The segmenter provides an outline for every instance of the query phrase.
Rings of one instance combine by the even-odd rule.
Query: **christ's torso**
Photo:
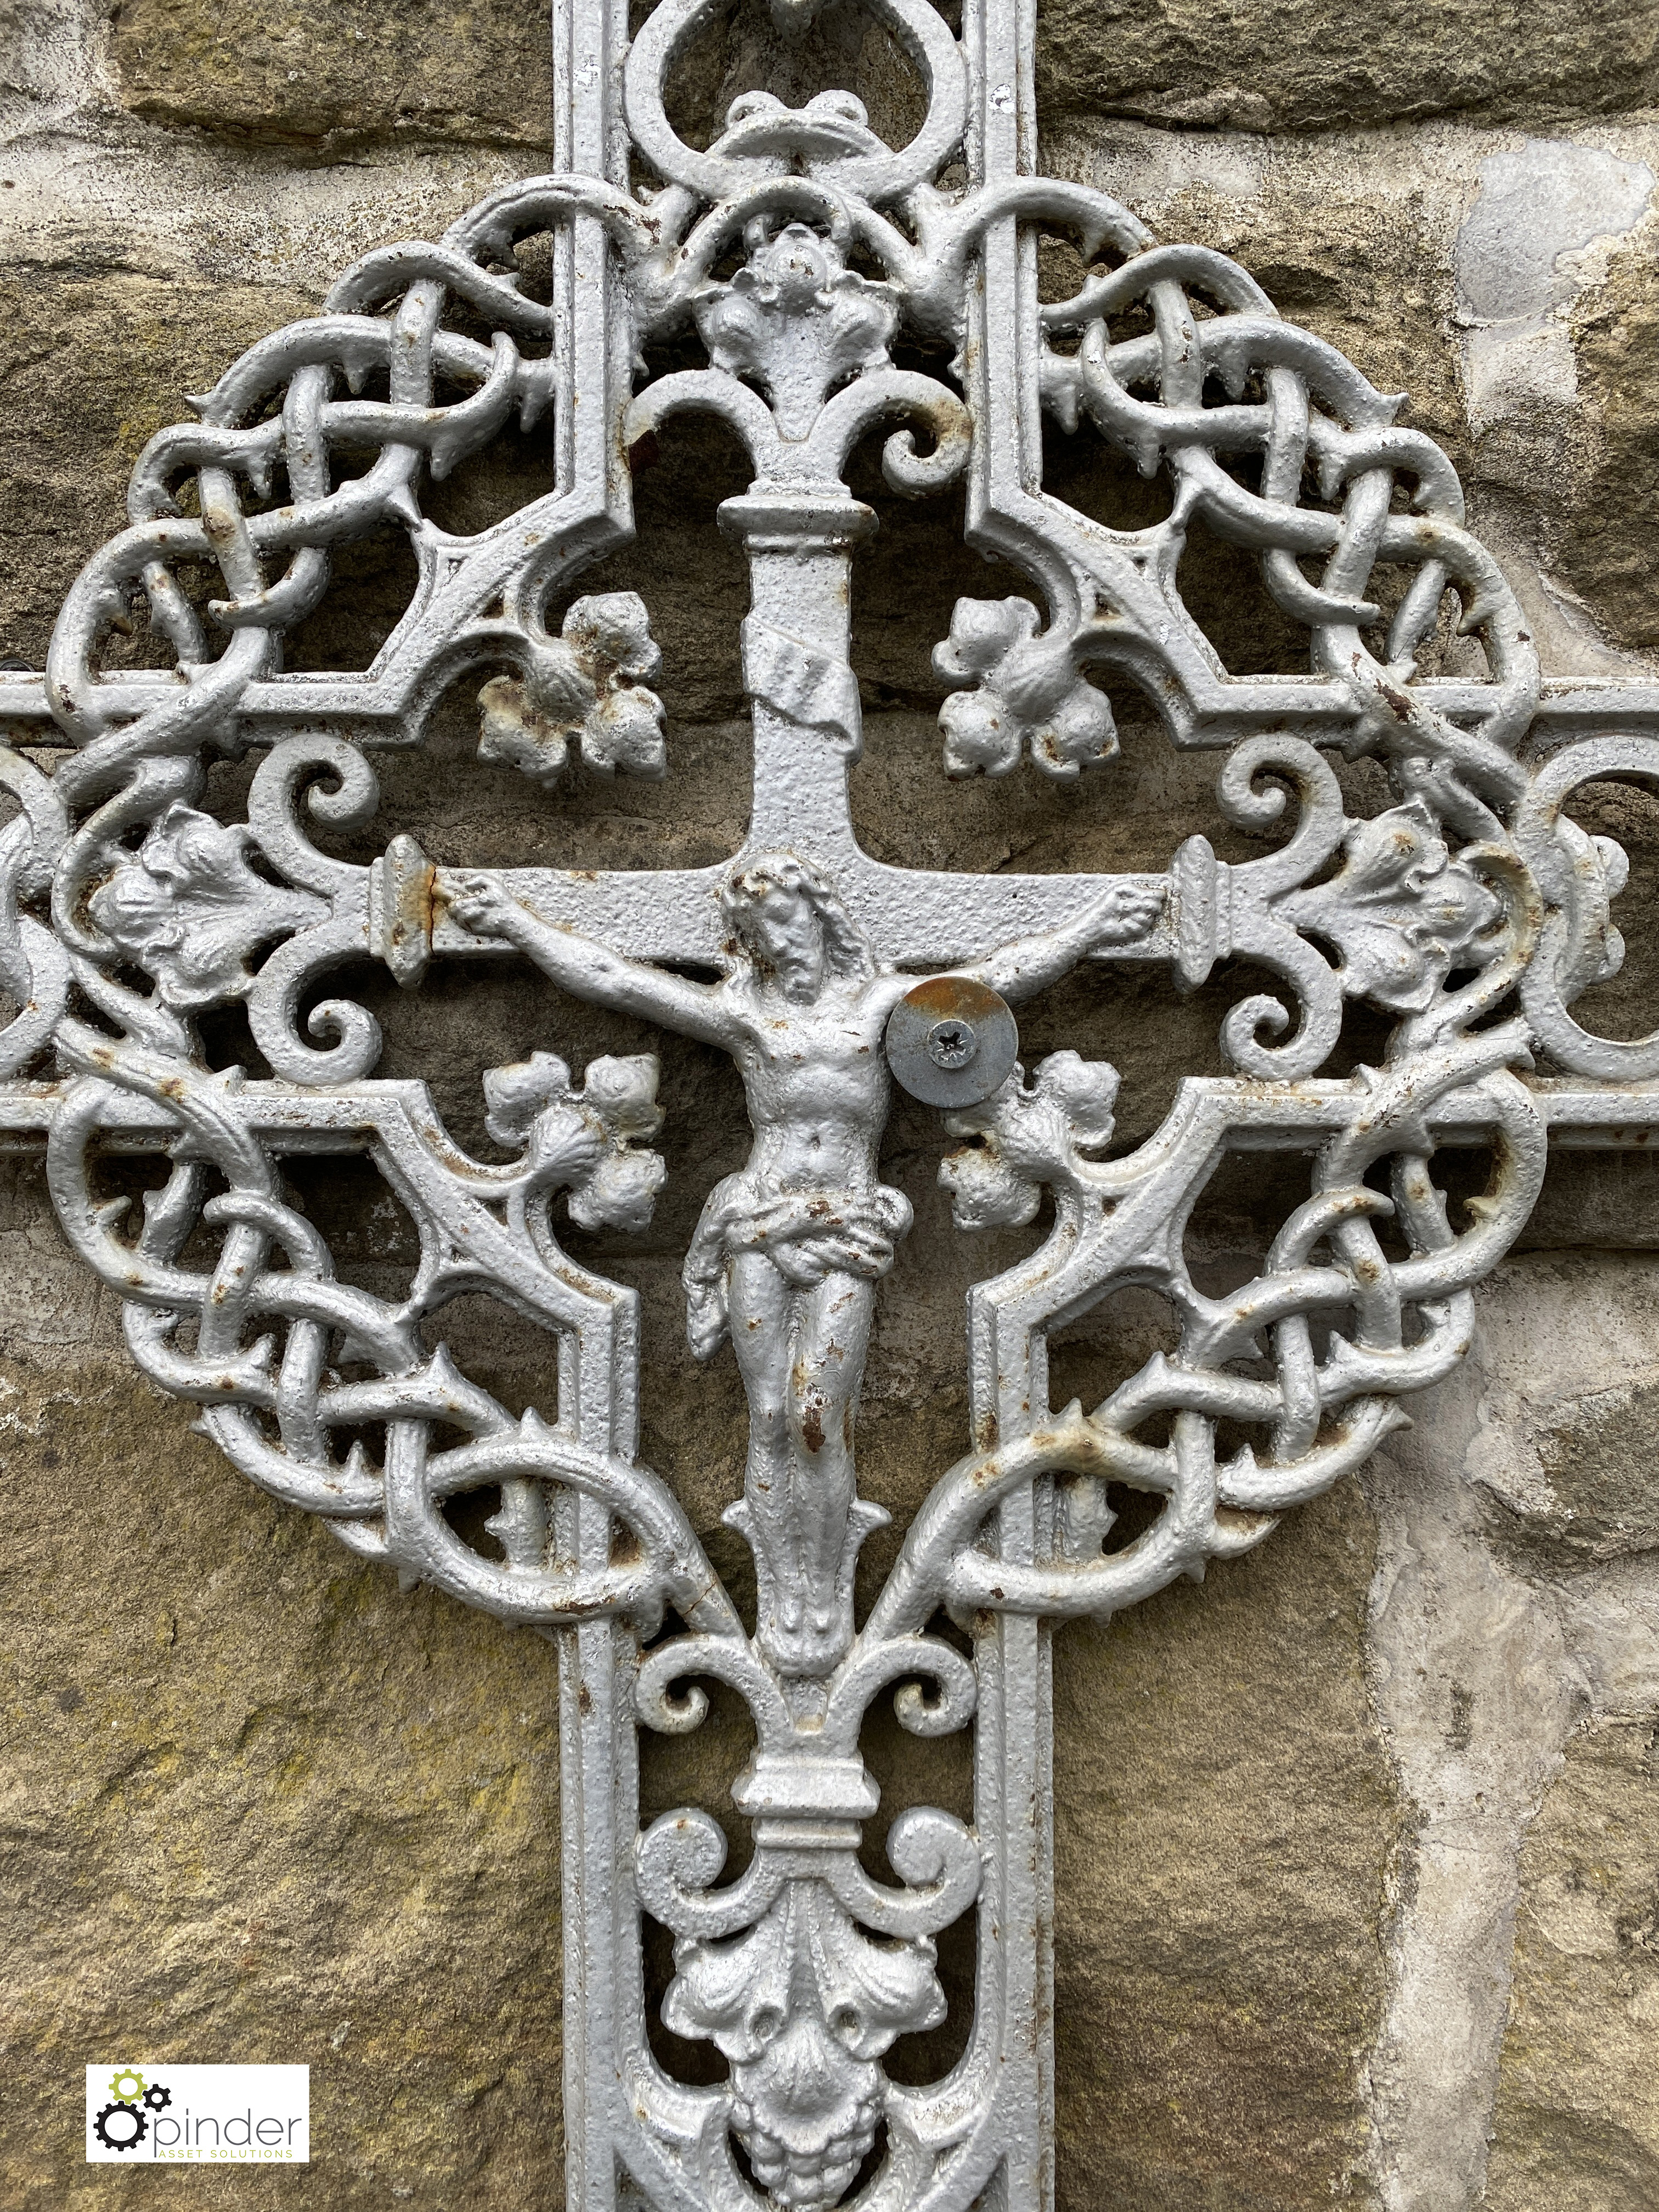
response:
[[[770,990],[746,1008],[743,1041],[735,1052],[755,1135],[750,1169],[780,1188],[869,1189],[875,1185],[877,1153],[891,1095],[881,1034],[891,994],[878,987],[855,995],[824,993],[813,1006],[801,1006]]]

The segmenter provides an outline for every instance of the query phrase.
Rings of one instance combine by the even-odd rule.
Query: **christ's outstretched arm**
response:
[[[1012,1003],[1028,998],[1061,978],[1097,947],[1129,943],[1148,932],[1164,902],[1163,886],[1126,881],[1113,884],[1102,897],[1068,923],[1048,932],[1011,941],[993,950],[981,959],[949,971],[985,984]]]
[[[729,1050],[738,1042],[738,1028],[713,989],[619,954],[598,940],[547,921],[509,892],[495,876],[483,872],[439,871],[436,890],[456,920],[477,935],[503,939],[517,946],[556,983],[574,995]]]

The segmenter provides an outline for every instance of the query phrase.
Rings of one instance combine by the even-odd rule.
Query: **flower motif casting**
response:
[[[1121,1081],[1116,1070],[1105,1063],[1086,1061],[1067,1049],[1046,1057],[1029,1088],[1018,1066],[1000,1090],[981,1104],[946,1116],[945,1126],[952,1135],[979,1138],[981,1143],[947,1156],[939,1170],[939,1182],[950,1193],[955,1225],[965,1231],[1023,1227],[1036,1217],[1043,1186],[1075,1187],[1085,1179],[1087,1159],[1109,1145],[1115,1126],[1113,1109]]]
[[[878,2062],[900,2034],[925,2031],[945,2018],[945,1998],[933,1970],[934,1947],[927,1937],[878,1945],[859,1929],[838,1899],[821,1882],[809,1880],[787,1882],[763,1917],[743,1935],[721,1942],[682,1937],[675,1949],[676,1976],[663,2001],[664,2024],[683,2036],[709,2039],[731,2063],[734,2126],[761,2186],[792,2212],[825,2212],[840,2202],[872,2146],[885,2104],[886,2083]]]
[[[573,1087],[568,1066],[556,1054],[537,1051],[529,1060],[489,1070],[483,1077],[487,1133],[499,1144],[524,1151],[526,1169],[533,1182],[568,1188],[569,1217],[580,1227],[593,1231],[605,1225],[636,1232],[647,1226],[667,1170],[660,1156],[638,1147],[659,1130],[665,1115],[656,1098],[659,1069],[654,1054],[598,1058],[589,1063],[580,1088]]]
[[[949,639],[934,648],[933,665],[941,677],[976,680],[975,688],[953,691],[940,710],[946,772],[953,776],[1007,775],[1017,767],[1026,745],[1033,762],[1049,775],[1067,780],[1111,758],[1118,750],[1113,712],[1106,696],[1078,674],[1072,638],[1061,630],[1037,635],[1038,611],[1026,599],[1013,597],[1000,601],[958,600],[953,612]]]
[[[606,775],[620,771],[656,780],[666,772],[661,701],[647,685],[660,672],[660,653],[649,633],[647,611],[637,593],[624,592],[580,598],[567,611],[560,638],[530,644],[522,678],[494,678],[478,694],[483,713],[477,750],[481,760],[516,769],[550,789],[562,778],[573,742],[586,766]]]
[[[839,246],[803,223],[787,223],[772,238],[763,220],[751,230],[750,258],[727,284],[709,285],[694,295],[691,304],[700,333],[716,369],[757,380],[768,392],[781,437],[796,441],[807,435],[828,392],[852,375],[886,367],[897,319],[897,300],[890,287],[873,283],[844,266]]]
[[[1455,858],[1425,804],[1414,800],[1368,820],[1352,823],[1344,839],[1342,867],[1329,881],[1295,893],[1279,902],[1279,912],[1298,928],[1331,941],[1341,954],[1340,978],[1344,990],[1402,1014],[1427,1009],[1455,968],[1482,968],[1504,949],[1494,930],[1504,914],[1502,902],[1465,861]]]

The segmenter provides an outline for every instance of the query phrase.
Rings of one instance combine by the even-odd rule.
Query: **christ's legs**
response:
[[[796,1330],[789,1407],[792,1486],[791,1503],[807,1586],[809,1625],[821,1637],[836,1629],[836,1582],[842,1561],[856,1486],[854,1431],[874,1307],[874,1285],[836,1271],[813,1289],[796,1293]]]
[[[761,1642],[789,1672],[817,1672],[840,1658],[850,1634],[850,1601],[838,1592],[855,1491],[854,1426],[873,1310],[874,1285],[836,1270],[806,1289],[790,1285],[768,1257],[747,1253],[731,1261],[728,1293],[731,1335],[749,1402],[750,1434],[744,1518],[760,1573]]]
[[[771,1650],[781,1629],[787,1638],[799,1633],[803,1613],[799,1564],[791,1542],[789,1500],[792,1486],[789,1389],[793,1353],[793,1291],[769,1258],[761,1254],[744,1254],[730,1261],[727,1293],[730,1334],[748,1405],[749,1436],[744,1489],[744,1529],[756,1555],[760,1583],[760,1633],[763,1645]]]

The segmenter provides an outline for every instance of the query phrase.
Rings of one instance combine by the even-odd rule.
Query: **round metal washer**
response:
[[[1015,1018],[1005,1000],[988,987],[967,978],[947,976],[931,979],[911,990],[895,1006],[885,1032],[885,1050],[896,1079],[909,1093],[927,1103],[946,1109],[982,1103],[998,1090],[1015,1066],[1019,1044]]]

